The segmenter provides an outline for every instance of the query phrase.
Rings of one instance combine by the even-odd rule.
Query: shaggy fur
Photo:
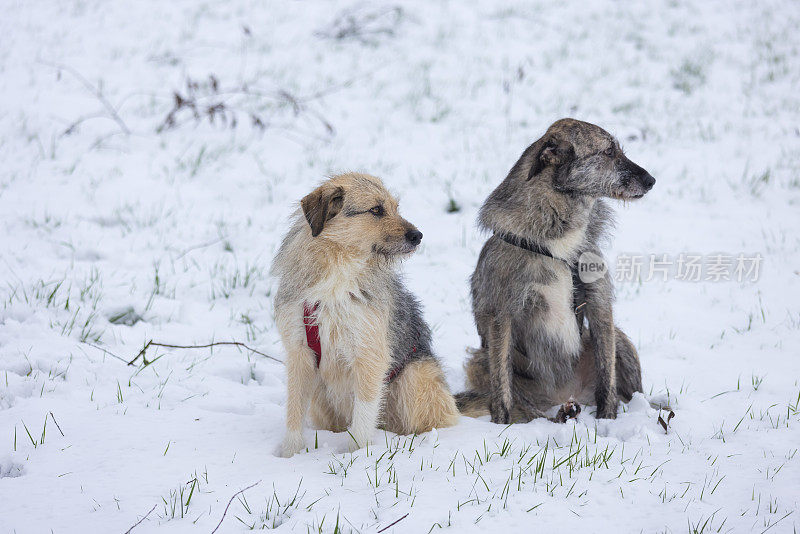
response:
[[[471,280],[473,311],[481,343],[466,365],[468,391],[457,396],[459,407],[467,416],[489,413],[495,423],[524,421],[543,416],[546,409],[572,398],[584,403],[596,400],[598,417],[615,418],[620,397],[628,401],[634,391],[641,391],[641,375],[638,354],[629,339],[614,325],[612,311],[613,289],[609,274],[592,283],[582,283],[578,275],[578,257],[588,251],[602,258],[599,243],[612,218],[610,210],[600,197],[628,200],[642,197],[656,180],[624,155],[616,139],[596,125],[564,118],[553,124],[544,136],[527,148],[505,179],[488,198],[480,210],[479,225],[495,233],[484,245]],[[501,236],[511,236],[531,242],[552,255],[535,253],[505,241]],[[568,413],[579,408],[572,403],[561,408]]]
[[[431,352],[431,331],[422,316],[418,302],[404,286],[395,269],[397,262],[415,250],[423,235],[398,213],[398,204],[378,178],[362,174],[350,173],[332,177],[304,198],[292,224],[273,262],[273,273],[281,279],[275,299],[276,322],[287,354],[287,433],[280,453],[288,457],[303,449],[302,426],[308,410],[314,427],[340,432],[348,429],[353,439],[352,449],[367,445],[378,425],[398,434],[419,433],[456,424],[459,415],[439,364]],[[303,319],[305,302],[319,303],[314,319],[319,329],[322,353],[319,369],[313,351],[308,347]]]

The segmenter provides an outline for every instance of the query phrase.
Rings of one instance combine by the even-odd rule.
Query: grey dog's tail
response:
[[[471,391],[465,391],[455,395],[456,404],[458,409],[461,414],[470,417],[478,417],[490,414],[489,407],[489,395]]]

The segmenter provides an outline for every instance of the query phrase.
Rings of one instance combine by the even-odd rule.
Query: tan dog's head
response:
[[[422,239],[422,233],[399,214],[397,201],[385,188],[379,178],[365,174],[347,173],[329,179],[301,200],[301,206],[313,238],[329,240],[351,251],[364,256],[372,254],[390,258],[412,253]]]

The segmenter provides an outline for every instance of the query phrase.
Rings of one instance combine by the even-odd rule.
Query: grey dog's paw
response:
[[[581,411],[581,407],[579,403],[573,400],[570,400],[562,405],[559,409],[558,412],[553,420],[559,423],[565,423],[569,419],[577,418]]]
[[[498,424],[509,424],[510,420],[510,407],[500,399],[492,399],[490,402],[490,413],[492,422]]]
[[[607,401],[604,403],[598,403],[596,415],[597,419],[616,419],[617,415],[618,402],[615,398],[613,401]]]

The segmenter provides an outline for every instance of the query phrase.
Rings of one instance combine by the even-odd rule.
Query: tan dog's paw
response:
[[[347,433],[348,439],[347,443],[344,446],[342,452],[348,453],[352,453],[369,445],[371,445],[372,441],[368,435],[362,433],[357,435],[354,433],[352,429],[348,429]]]
[[[577,418],[581,411],[581,406],[577,401],[571,400],[562,405],[556,415],[553,419],[554,422],[565,423],[569,419]]]
[[[280,448],[279,455],[285,458],[289,458],[291,457],[305,448],[304,440],[301,434],[287,434]]]

